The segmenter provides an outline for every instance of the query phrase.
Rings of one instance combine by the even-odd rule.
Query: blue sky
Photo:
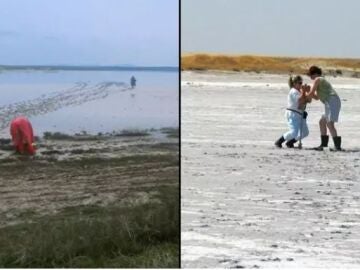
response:
[[[358,28],[360,24],[360,1],[356,0],[253,0],[182,0],[182,36],[181,45],[182,52],[211,52],[216,53],[239,54],[276,55],[283,56],[315,56],[360,58],[360,32]]]
[[[178,0],[0,0],[0,64],[8,64],[19,65],[23,64],[46,65],[60,64],[73,65],[108,65],[129,64],[149,66],[178,66],[179,35]]]

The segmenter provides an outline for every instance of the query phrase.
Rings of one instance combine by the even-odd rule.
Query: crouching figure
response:
[[[311,103],[311,97],[307,97],[306,93],[310,91],[310,86],[303,85],[302,77],[298,75],[298,76],[289,78],[289,83],[290,91],[288,95],[288,104],[285,115],[288,123],[289,131],[283,134],[275,143],[276,146],[280,148],[282,147],[282,143],[286,141],[286,146],[289,148],[294,148],[294,143],[308,136],[309,132],[307,122],[306,120],[307,116],[306,107],[306,103]],[[301,145],[299,142],[299,149]]]
[[[36,151],[34,146],[34,142],[33,129],[31,124],[27,118],[25,117],[19,116],[21,117],[17,117],[11,121],[10,127],[10,131],[13,143],[17,152],[21,154],[25,154],[34,155]]]

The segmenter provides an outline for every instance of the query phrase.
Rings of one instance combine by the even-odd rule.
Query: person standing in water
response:
[[[291,77],[289,79],[289,84],[290,90],[288,96],[288,105],[285,114],[289,127],[289,131],[283,134],[275,143],[278,148],[282,148],[282,143],[286,141],[286,146],[289,148],[294,148],[294,144],[300,139],[302,139],[308,136],[309,132],[306,120],[307,114],[305,110],[306,103],[311,101],[311,99],[306,97],[305,92],[310,89],[306,86],[302,86],[303,82],[302,77],[298,75],[299,76]]]
[[[136,84],[136,80],[134,76],[132,76],[130,80],[131,87],[132,89],[135,88]]]
[[[335,122],[338,122],[339,115],[341,107],[341,101],[338,95],[331,85],[322,75],[322,71],[319,67],[315,66],[311,66],[308,71],[308,75],[314,82],[313,86],[307,96],[321,101],[324,105],[325,112],[322,116],[319,122],[320,132],[321,138],[321,142],[320,146],[312,149],[321,151],[323,148],[328,146],[329,137],[327,134],[327,129],[328,129],[333,139],[335,149],[330,150],[341,151],[341,137],[339,136],[335,127]]]

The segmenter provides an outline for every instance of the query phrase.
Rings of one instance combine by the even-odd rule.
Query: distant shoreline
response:
[[[360,59],[331,58],[299,57],[288,57],[266,56],[247,55],[203,54],[205,53],[187,54],[185,53],[181,58],[181,70],[202,71],[208,71],[212,70],[217,71],[248,72],[262,73],[279,74],[287,74],[292,73],[301,74],[305,74],[311,65],[319,65],[323,70],[325,75],[341,76],[357,78],[360,78]]]
[[[80,66],[54,65],[0,65],[0,71],[41,71],[149,71],[172,72],[176,72],[180,69],[178,67],[166,66],[153,66],[155,67],[143,66],[84,66],[78,65]]]

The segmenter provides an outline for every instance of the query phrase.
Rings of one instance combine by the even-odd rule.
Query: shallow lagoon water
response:
[[[36,107],[42,105],[48,96],[57,96],[53,93],[58,93],[60,105],[37,112],[31,108],[28,115],[37,135],[41,135],[45,131],[75,133],[83,131],[90,133],[107,132],[134,129],[147,129],[167,127],[178,127],[178,104],[179,100],[178,77],[178,72],[148,71],[57,71],[53,72],[35,71],[6,71],[0,73],[0,91],[1,95],[0,108],[4,108],[7,106],[27,102]],[[0,136],[8,136],[7,120],[3,117],[0,121],[3,127],[0,132]],[[136,89],[130,89],[129,84],[130,77],[134,75],[138,81]],[[102,90],[97,86],[109,82],[116,84],[104,90],[107,94],[102,95]],[[75,89],[74,93],[79,90],[78,85],[83,85],[82,96],[73,95],[71,89]],[[69,100],[66,102],[60,101],[65,97]],[[16,115],[17,110],[10,111]],[[20,110],[26,115],[26,110]]]

